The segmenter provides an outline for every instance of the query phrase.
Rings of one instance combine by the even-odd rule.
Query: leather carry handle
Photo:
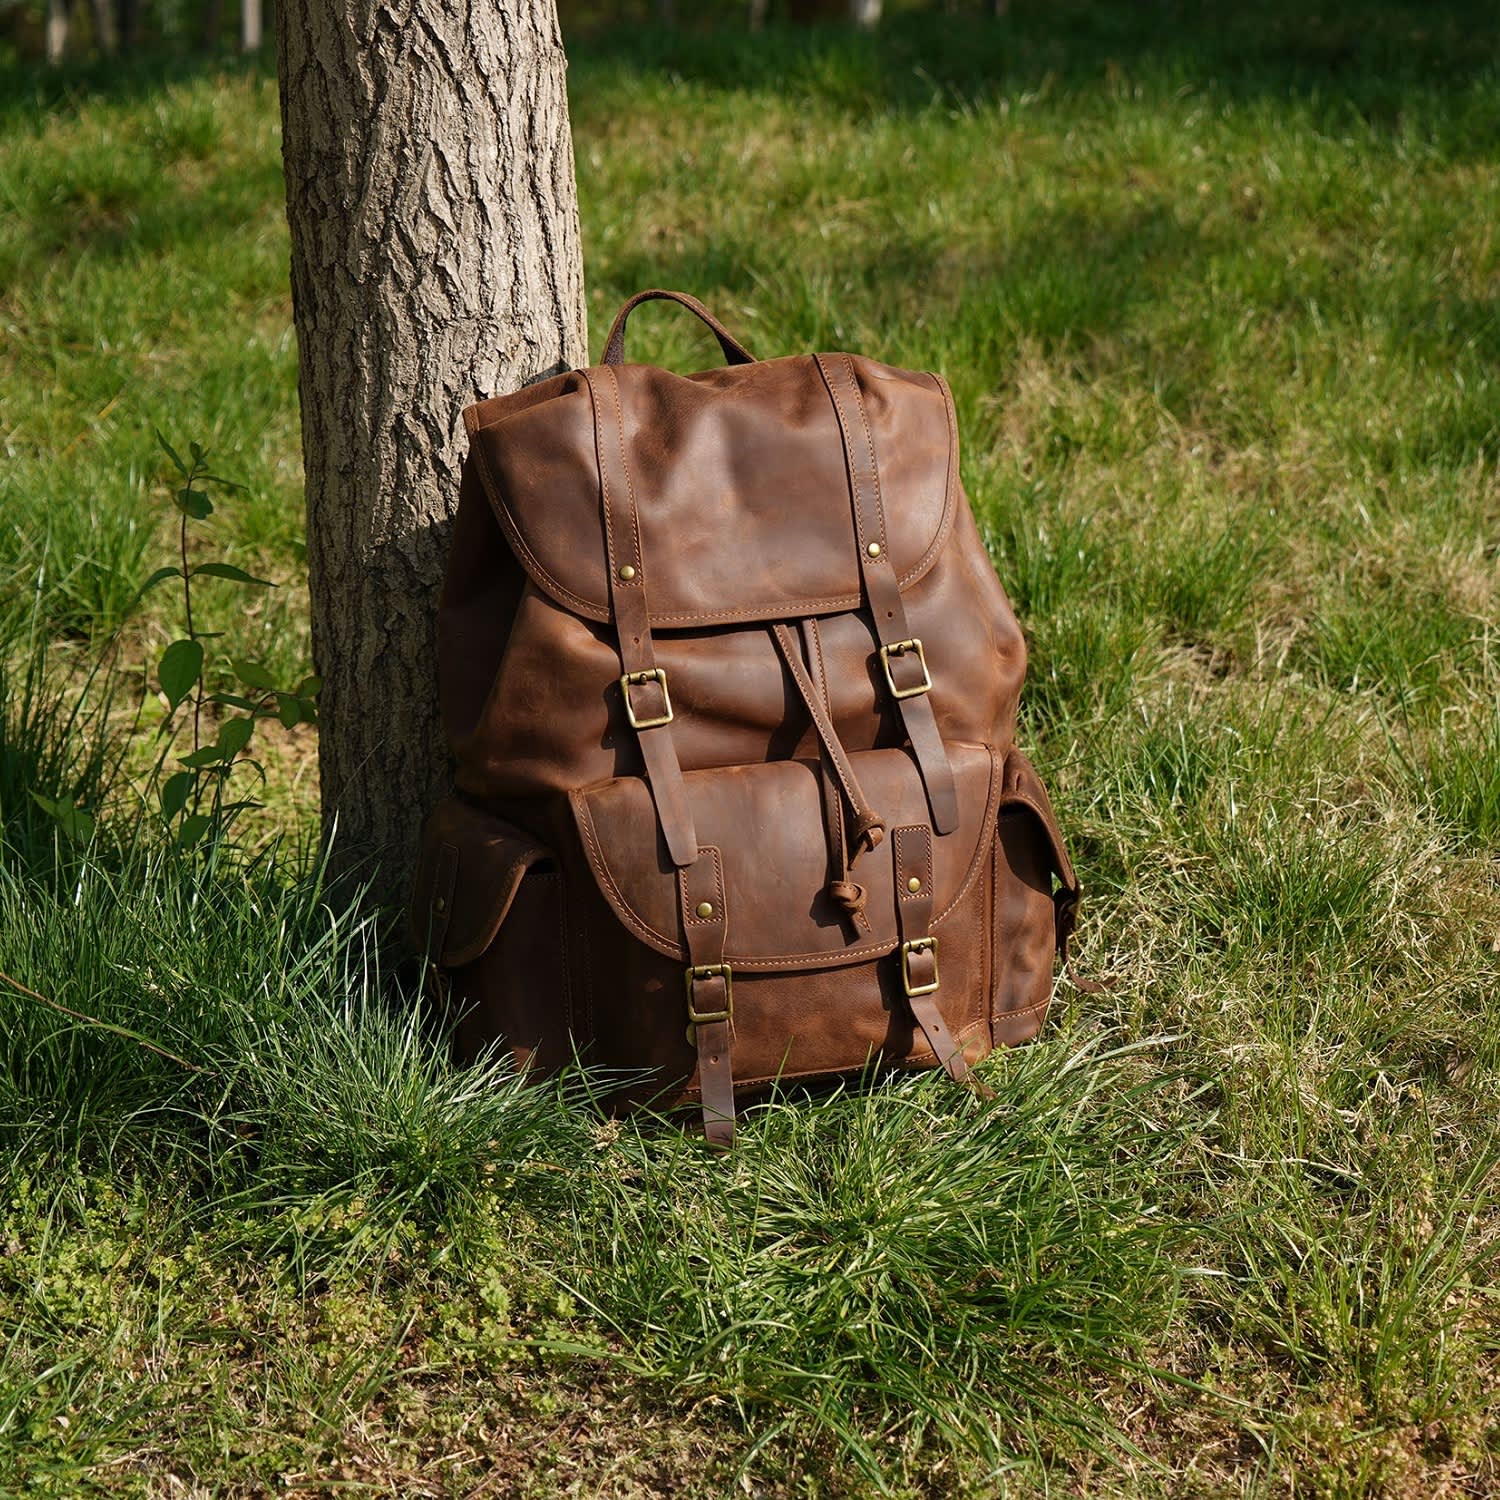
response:
[[[608,336],[602,358],[602,364],[616,366],[624,363],[624,342],[627,319],[632,310],[643,302],[651,300],[667,300],[685,307],[707,325],[716,336],[728,365],[755,363],[755,357],[737,341],[700,301],[689,294],[665,289],[649,289],[637,293],[624,304],[617,315]]]

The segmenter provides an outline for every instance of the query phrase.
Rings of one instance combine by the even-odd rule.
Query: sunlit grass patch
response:
[[[580,1076],[548,1091],[449,1064],[391,924],[323,904],[313,860],[315,726],[266,744],[266,808],[190,853],[171,848],[147,793],[165,707],[149,669],[181,631],[179,598],[136,590],[173,552],[157,425],[247,486],[205,523],[204,547],[280,588],[206,583],[194,611],[223,651],[291,681],[308,669],[298,434],[274,85],[268,73],[147,60],[121,73],[0,76],[0,973],[0,1450],[0,1483],[38,1494],[346,1485],[356,1494],[857,1495],[1484,1494],[1498,1479],[1493,1169],[1500,1040],[1500,636],[1494,15],[1478,5],[1130,9],[1072,0],[989,18],[893,14],[880,32],[642,28],[569,38],[593,347],[621,299],[648,283],[695,291],[760,355],[843,347],[948,375],[959,407],[963,478],[1031,652],[1020,735],[1050,784],[1088,896],[1073,958],[1101,994],[1062,981],[1042,1045],[986,1063],[989,1103],[926,1080],[784,1098],[750,1113],[734,1160],[710,1158],[673,1126],[602,1121]],[[650,306],[631,325],[631,357],[698,369],[719,354],[690,320]]]

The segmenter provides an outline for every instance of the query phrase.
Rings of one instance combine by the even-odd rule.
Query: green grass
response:
[[[1500,974],[1500,257],[1500,24],[1480,5],[1053,6],[1017,2],[1007,22],[902,15],[878,34],[627,30],[576,38],[570,77],[595,349],[619,300],[648,283],[695,290],[759,353],[846,346],[948,375],[959,403],[965,482],[1032,649],[1022,735],[1051,784],[1089,894],[1080,963],[1119,982],[1097,997],[1068,988],[1042,1043],[989,1063],[987,1104],[926,1079],[784,1101],[755,1112],[727,1165],[669,1127],[603,1123],[580,1076],[547,1091],[447,1065],[382,919],[330,909],[310,856],[312,731],[267,741],[267,786],[236,847],[164,853],[139,808],[162,714],[141,670],[181,628],[169,589],[134,595],[172,548],[166,476],[151,428],[209,447],[218,471],[246,483],[200,530],[203,550],[284,584],[260,595],[208,585],[200,624],[291,682],[307,664],[295,385],[273,82],[266,71],[153,59],[116,72],[0,73],[0,973],[0,1075],[0,1493],[536,1495],[1390,1495],[1486,1493],[1500,1486],[1495,1188]],[[689,320],[649,307],[632,320],[632,356],[695,368],[715,356]],[[91,847],[61,841],[29,791],[101,810]]]

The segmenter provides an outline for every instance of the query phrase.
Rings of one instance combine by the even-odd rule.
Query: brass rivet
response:
[[[877,542],[871,542],[867,548],[868,555],[872,558],[878,558],[882,552],[881,544]]]
[[[636,576],[636,569],[631,565],[627,564],[619,567],[617,575],[620,580],[628,582]]]
[[[437,897],[433,904],[436,911],[441,912],[446,909],[446,900],[442,897]]]
[[[920,891],[922,887],[922,882],[920,878],[916,876],[911,876],[907,883],[907,888],[909,892],[916,893]]]
[[[696,908],[697,915],[701,918],[711,918],[715,910],[710,902],[705,901],[699,903]]]

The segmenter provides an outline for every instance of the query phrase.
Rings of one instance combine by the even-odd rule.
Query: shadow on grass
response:
[[[685,79],[707,87],[813,97],[860,112],[926,108],[936,98],[955,104],[1024,91],[1129,86],[1143,79],[1219,89],[1236,98],[1303,99],[1335,113],[1352,107],[1372,126],[1401,127],[1414,105],[1434,124],[1467,115],[1472,139],[1476,105],[1469,92],[1500,76],[1500,10],[1476,0],[1388,3],[1334,0],[1311,13],[1300,0],[1269,0],[1254,6],[1224,7],[1197,0],[1016,0],[1003,20],[949,15],[936,6],[896,15],[871,34],[843,26],[772,26],[756,37],[720,13],[676,29],[637,24],[597,27],[580,18],[578,4],[559,3],[575,75],[607,69]],[[128,101],[198,77],[229,72],[275,73],[270,47],[253,59],[223,53],[143,52],[129,59],[79,61],[53,70],[17,60],[0,62],[0,123],[98,99]]]
[[[1394,132],[1415,123],[1460,149],[1494,141],[1498,129],[1492,114],[1481,115],[1475,89],[1496,81],[1500,10],[1468,0],[1399,4],[1336,0],[1312,13],[1297,0],[1272,0],[1256,6],[1226,7],[1191,1],[1016,0],[1004,20],[949,16],[933,10],[896,16],[871,35],[844,27],[774,28],[754,38],[729,25],[672,31],[640,26],[606,28],[569,37],[574,69],[610,68],[682,79],[711,88],[772,93],[844,105],[855,114],[924,109],[936,101],[953,106],[1039,90],[1131,89],[1142,83],[1215,90],[1235,100],[1297,100],[1327,121],[1347,120],[1351,110],[1373,128]]]

